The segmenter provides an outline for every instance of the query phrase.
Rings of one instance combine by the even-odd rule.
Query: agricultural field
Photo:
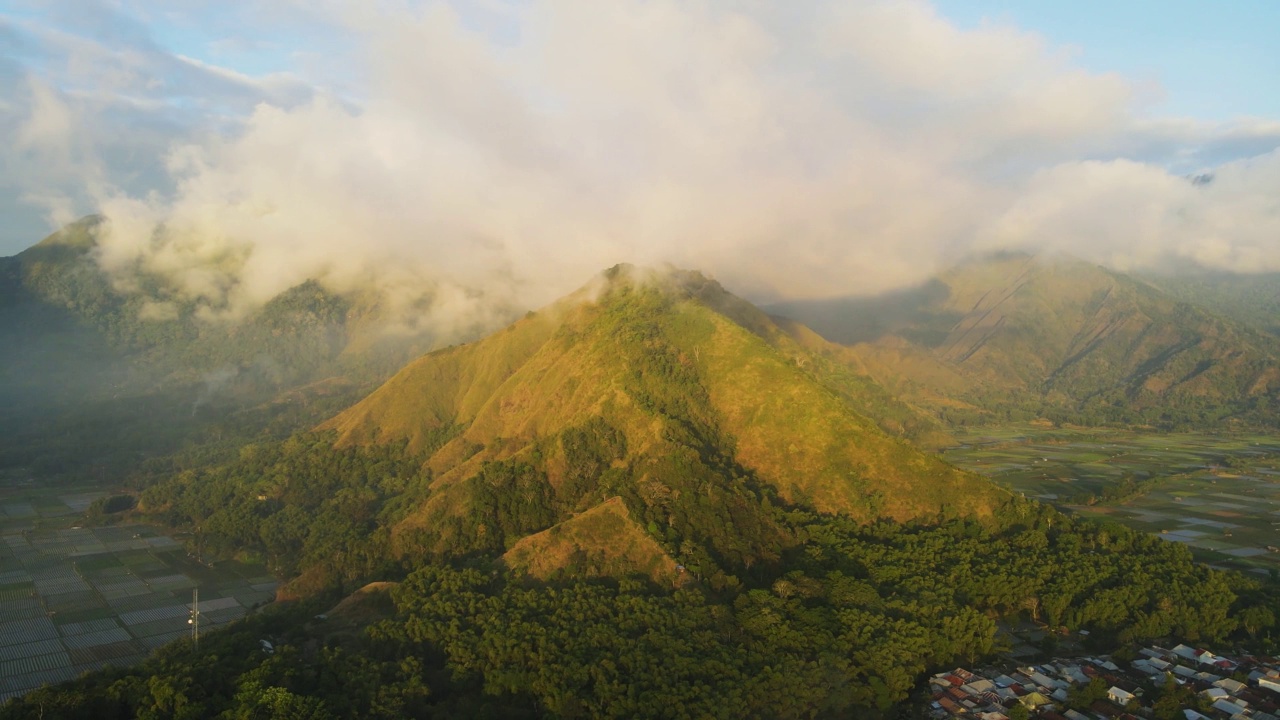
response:
[[[202,631],[244,616],[249,609],[273,599],[276,583],[262,567],[229,562],[209,567],[192,559],[177,541],[144,524],[81,527],[85,509],[105,493],[89,488],[39,489],[29,481],[6,480],[0,486],[0,702],[48,683],[60,682],[107,665],[123,666],[139,661],[157,647],[188,635],[192,590],[199,588]]]
[[[1024,426],[961,436],[961,445],[944,453],[949,461],[987,476],[1016,491],[1081,515],[1107,518],[1191,547],[1198,557],[1212,564],[1266,574],[1280,570],[1280,437],[1265,435],[1148,434],[1085,429],[1053,430]]]

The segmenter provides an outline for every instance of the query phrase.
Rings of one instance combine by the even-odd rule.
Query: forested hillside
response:
[[[1146,275],[1144,279],[1161,290],[1182,301],[1200,306],[1217,314],[1267,333],[1280,336],[1280,273],[1240,274],[1189,270],[1179,273]]]
[[[485,560],[462,567],[420,566],[392,591],[390,602],[364,598],[380,607],[366,632],[353,636],[335,629],[344,622],[340,608],[326,621],[311,619],[324,605],[312,602],[278,608],[202,640],[200,653],[180,642],[134,670],[101,672],[58,688],[37,691],[0,709],[0,718],[245,718],[556,717],[873,718],[908,717],[897,709],[922,672],[979,661],[1001,644],[993,618],[1026,612],[1054,624],[1091,629],[1094,648],[1172,634],[1194,642],[1242,638],[1260,648],[1271,647],[1277,597],[1273,587],[1197,565],[1185,547],[1116,527],[1077,523],[1043,506],[1021,501],[1007,508],[997,523],[955,519],[935,526],[882,522],[866,525],[805,512],[773,510],[778,521],[800,540],[783,558],[758,570],[742,585],[715,590],[698,578],[673,591],[640,577],[592,580],[570,575],[549,583],[526,581]],[[274,654],[261,651],[262,638],[273,640]]]

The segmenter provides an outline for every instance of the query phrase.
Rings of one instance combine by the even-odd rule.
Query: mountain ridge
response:
[[[904,292],[877,305],[872,301],[816,305],[792,304],[774,309],[816,323],[819,330],[846,342],[864,369],[889,389],[940,414],[972,422],[1045,416],[1065,422],[1159,424],[1234,422],[1275,425],[1277,418],[1265,408],[1280,395],[1280,343],[1266,334],[1171,295],[1144,280],[1072,259],[1008,255],[960,264],[913,292]],[[860,306],[866,313],[853,318]]]

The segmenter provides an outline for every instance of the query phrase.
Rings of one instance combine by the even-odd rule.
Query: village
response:
[[[1248,655],[1232,657],[1180,644],[1171,649],[1158,646],[1143,647],[1129,662],[1108,656],[1064,658],[1011,670],[989,669],[973,672],[960,668],[930,677],[928,710],[930,718],[975,718],[983,720],[1018,720],[1035,717],[1045,720],[1098,720],[1150,718],[1173,718],[1189,720],[1280,720],[1280,662],[1274,658]]]

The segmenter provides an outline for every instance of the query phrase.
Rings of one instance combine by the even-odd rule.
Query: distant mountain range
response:
[[[986,422],[1043,417],[1062,422],[1146,424],[1161,427],[1276,424],[1280,379],[1280,342],[1268,329],[1265,299],[1276,302],[1276,279],[1201,274],[1190,278],[1141,279],[1070,259],[1007,255],[961,264],[921,287],[880,297],[777,305],[769,311],[794,317],[830,339],[850,347],[860,366],[898,397],[953,422]]]

